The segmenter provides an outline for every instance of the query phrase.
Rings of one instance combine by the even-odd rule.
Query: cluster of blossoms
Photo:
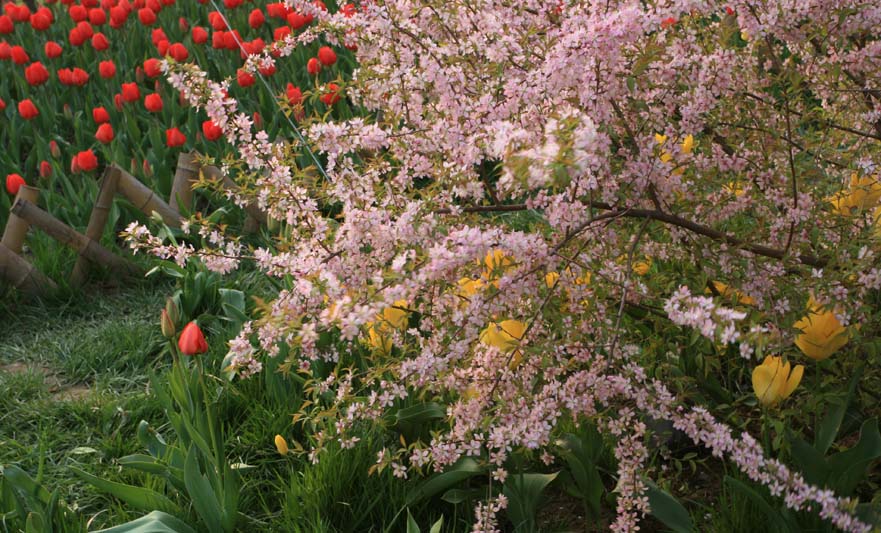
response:
[[[384,452],[379,462],[402,477],[409,468],[442,470],[464,457],[480,457],[499,480],[517,451],[553,454],[553,430],[564,420],[592,420],[614,441],[618,463],[618,531],[635,531],[645,511],[646,416],[667,421],[718,457],[731,460],[752,479],[766,485],[792,509],[814,509],[842,530],[869,531],[853,514],[854,502],[819,489],[765,454],[748,433],[735,438],[733,430],[647,376],[641,365],[643,334],[626,311],[653,313],[726,344],[749,339],[813,359],[827,358],[851,338],[833,311],[804,300],[811,291],[855,323],[867,319],[859,285],[878,274],[862,247],[877,248],[875,176],[845,186],[853,161],[879,162],[881,96],[876,95],[881,4],[830,0],[713,3],[690,1],[477,1],[387,0],[332,14],[304,1],[292,2],[287,9],[315,16],[315,30],[284,38],[248,63],[252,73],[319,35],[357,50],[358,67],[346,93],[372,117],[312,125],[293,141],[252,133],[250,120],[217,82],[193,65],[165,64],[170,82],[194,105],[202,107],[240,153],[244,202],[250,194],[273,218],[284,221],[283,246],[255,250],[255,263],[269,275],[293,280],[231,344],[234,367],[252,375],[263,356],[277,357],[283,344],[299,371],[309,374],[316,359],[338,364],[331,377],[316,375],[312,408],[323,418],[336,413],[333,426],[315,420],[314,460],[333,439],[351,446],[362,421],[377,421],[414,396],[448,402],[445,430],[430,439]],[[476,531],[494,531],[503,498],[477,507]],[[170,252],[139,231],[131,236],[163,253]],[[823,323],[796,325],[805,307]],[[311,156],[312,165],[299,166],[291,153]],[[353,371],[353,358],[362,358],[369,372]],[[322,342],[322,333],[337,335],[341,343]],[[852,159],[840,160],[845,145]]]

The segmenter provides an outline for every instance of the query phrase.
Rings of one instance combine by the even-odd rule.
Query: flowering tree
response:
[[[633,531],[646,510],[646,417],[665,420],[778,495],[793,509],[812,509],[841,529],[864,532],[870,527],[853,517],[854,502],[812,485],[765,452],[748,433],[739,434],[665,382],[664,363],[692,350],[686,336],[653,350],[644,323],[651,319],[690,328],[730,354],[750,374],[761,404],[772,407],[793,393],[803,369],[774,380],[782,359],[759,360],[769,353],[797,361],[826,359],[835,351],[847,366],[847,350],[876,326],[865,298],[881,286],[881,269],[877,266],[881,95],[879,88],[881,5],[874,1],[776,0],[716,2],[385,0],[346,6],[337,13],[297,0],[285,9],[315,19],[319,26],[278,40],[264,55],[251,54],[246,69],[254,73],[316,38],[356,50],[358,65],[351,79],[316,87],[301,96],[333,105],[343,96],[365,109],[361,117],[344,120],[303,116],[301,103],[287,94],[280,103],[291,118],[292,140],[253,131],[248,115],[195,65],[165,64],[169,80],[194,105],[204,108],[239,153],[225,168],[239,177],[241,203],[255,200],[282,224],[278,244],[246,253],[235,237],[208,225],[200,229],[205,247],[163,242],[141,226],[128,229],[134,245],[180,261],[196,254],[215,270],[229,271],[247,256],[269,275],[292,280],[230,346],[229,367],[243,378],[261,370],[260,358],[286,353],[292,367],[308,375],[318,359],[336,365],[330,375],[314,375],[314,402],[301,416],[315,427],[314,460],[332,439],[353,447],[364,421],[380,420],[408,397],[446,403],[446,426],[430,440],[383,451],[378,462],[404,478],[411,471],[441,470],[465,456],[482,457],[495,480],[504,481],[510,455],[528,449],[551,461],[553,431],[562,420],[592,420],[614,442],[618,468],[616,531]],[[502,495],[478,507],[476,530],[494,531]]]

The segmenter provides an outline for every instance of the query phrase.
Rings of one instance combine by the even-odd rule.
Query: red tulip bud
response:
[[[189,322],[184,328],[178,341],[178,347],[181,353],[185,355],[196,355],[204,353],[208,351],[208,345],[203,333],[196,322]]]

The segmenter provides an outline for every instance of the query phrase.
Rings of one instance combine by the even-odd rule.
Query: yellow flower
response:
[[[809,314],[795,323],[794,327],[802,332],[796,337],[795,344],[806,356],[817,361],[823,360],[829,357],[835,352],[847,344],[849,339],[846,328],[842,326],[832,310],[825,310],[819,305],[811,297],[808,302]]]
[[[739,182],[732,181],[728,183],[723,187],[725,191],[735,195],[735,197],[739,197],[743,195],[745,191],[742,186]]]
[[[392,347],[392,341],[391,337],[383,333],[385,329],[382,324],[378,325],[371,323],[368,326],[368,339],[367,344],[374,349],[379,351],[384,354],[390,354]]]
[[[462,277],[458,282],[459,289],[456,294],[464,298],[469,298],[479,292],[484,286],[484,282],[480,279],[474,279],[466,277]]]
[[[755,299],[748,295],[743,293],[737,289],[733,289],[726,284],[718,281],[712,281],[713,286],[722,297],[730,299],[730,298],[735,297],[740,304],[752,306],[756,304]],[[705,289],[705,294],[712,294],[711,290],[709,288]]]
[[[556,284],[560,277],[559,273],[555,272],[549,272],[545,277],[546,286],[549,288],[553,288],[555,284]]]
[[[881,239],[881,206],[875,208],[874,213],[874,222],[873,226],[874,232],[875,237]]]
[[[850,184],[847,190],[836,194],[827,199],[832,205],[834,213],[843,216],[847,216],[875,207],[881,199],[881,182],[877,176],[873,177],[864,176],[860,178],[857,173],[853,173],[850,180]]]
[[[407,325],[409,312],[405,310],[408,304],[405,300],[399,300],[394,302],[393,306],[385,308],[382,312],[380,318],[393,328],[398,329],[402,329]]]
[[[502,250],[496,249],[488,252],[484,260],[485,268],[483,274],[483,278],[487,280],[493,285],[498,288],[498,279],[509,269],[514,266],[514,258],[507,254]]]
[[[654,137],[656,141],[659,145],[663,145],[666,141],[668,136],[657,133],[654,136]]]
[[[746,30],[742,30],[740,34],[742,40],[743,39],[745,41],[749,41],[749,34]]]
[[[505,320],[497,324],[493,322],[481,332],[480,339],[484,344],[494,347],[505,353],[514,352],[509,367],[513,369],[518,366],[521,360],[521,354],[519,350],[520,343],[526,330],[526,323],[516,320]]]
[[[761,365],[754,369],[752,375],[752,384],[756,395],[760,403],[766,407],[775,405],[790,396],[800,383],[804,370],[803,365],[797,365],[794,369],[790,369],[790,362],[783,363],[781,357],[773,356],[767,356]]]
[[[288,454],[289,452],[288,446],[286,441],[282,435],[276,435],[274,439],[275,445],[277,450],[279,454],[284,455]]]
[[[692,152],[694,145],[694,140],[693,136],[689,133],[684,139],[681,146],[683,153],[688,154]]]
[[[645,259],[633,263],[632,268],[633,272],[640,276],[646,275],[649,271],[651,267],[652,263],[652,259],[645,255]]]

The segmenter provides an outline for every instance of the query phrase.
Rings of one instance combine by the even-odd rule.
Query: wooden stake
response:
[[[100,265],[131,274],[140,273],[140,269],[131,263],[115,255],[103,247],[99,243],[74,230],[59,220],[30,202],[19,200],[12,206],[12,212],[26,220],[32,225],[42,230],[53,238],[77,251],[80,255]]]
[[[36,268],[23,258],[4,245],[0,243],[0,278],[9,280],[11,284],[19,290],[33,294],[39,294],[43,293],[48,289],[54,290],[58,288],[55,283],[40,272]]]
[[[199,172],[199,166],[196,161],[196,154],[193,152],[179,154],[177,168],[174,177],[171,194],[169,200],[169,206],[174,210],[179,213],[181,212],[181,207],[190,212],[193,206],[193,183],[198,182]]]
[[[22,248],[29,225],[26,221],[11,213],[3,233],[1,243],[7,247],[10,251],[16,254],[21,254]],[[39,193],[39,189],[24,185],[20,187],[15,200],[22,199],[32,203],[36,203]]]
[[[135,207],[149,216],[152,216],[153,212],[157,212],[168,226],[179,228],[181,224],[180,215],[161,199],[150,189],[129,173],[113,164],[119,172],[118,181],[118,191],[131,201]]]
[[[119,168],[114,166],[108,166],[105,171],[101,181],[99,192],[92,211],[86,231],[85,237],[95,242],[100,243],[118,186]],[[81,285],[85,281],[88,271],[88,261],[84,256],[79,255],[70,276],[71,284],[75,286]]]

